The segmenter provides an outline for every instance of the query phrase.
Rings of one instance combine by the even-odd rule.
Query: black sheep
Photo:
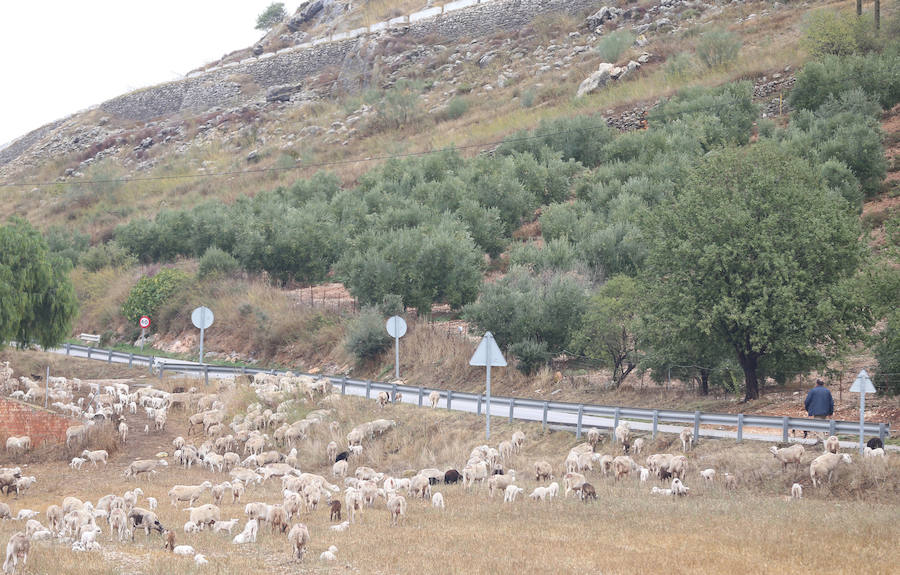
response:
[[[876,437],[871,439],[867,441],[867,446],[871,449],[883,448],[883,443],[881,439]]]
[[[444,477],[444,484],[455,484],[461,480],[461,476],[459,472],[455,469],[451,469],[446,471]]]
[[[344,460],[348,460],[349,456],[349,452],[347,451],[343,451],[336,456],[335,461],[336,462]]]

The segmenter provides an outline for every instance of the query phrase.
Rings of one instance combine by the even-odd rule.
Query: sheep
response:
[[[837,467],[842,461],[848,464],[852,464],[852,460],[849,454],[824,453],[813,460],[810,465],[810,476],[812,480],[814,489],[818,487],[818,482],[827,476],[828,481],[831,481],[833,473]]]
[[[871,448],[867,446],[864,449],[864,457],[869,458],[879,457],[884,458],[885,456],[885,452],[883,448]]]
[[[709,483],[713,483],[716,473],[716,469],[709,468],[699,472],[700,476]]]
[[[320,554],[320,560],[327,561],[332,561],[336,560],[336,555],[332,552],[330,550],[326,550]]]
[[[73,469],[80,470],[82,466],[87,460],[83,458],[79,457],[73,457],[69,465]]]
[[[331,441],[326,448],[326,454],[329,462],[336,462],[336,459],[338,451],[338,446],[336,442]]]
[[[383,408],[389,403],[390,399],[388,392],[384,391],[380,391],[377,396],[377,401],[380,407]]]
[[[512,434],[511,441],[513,445],[516,454],[520,453],[525,441],[526,437],[524,433],[520,431],[517,431]]]
[[[8,454],[13,454],[13,455],[27,452],[31,447],[31,438],[27,436],[18,437],[12,436],[7,439],[6,448]]]
[[[552,466],[545,461],[539,461],[534,464],[535,478],[536,481],[540,481],[543,479],[549,480],[553,478],[552,471]]]
[[[220,505],[226,491],[231,489],[232,485],[228,481],[216,485],[211,488],[211,493],[213,500],[214,504]]]
[[[589,483],[583,483],[581,490],[582,498],[585,503],[588,499],[592,499],[597,500],[597,496],[595,487]]]
[[[529,496],[532,500],[537,500],[546,501],[549,495],[550,500],[553,496],[549,494],[549,489],[546,487],[536,487]]]
[[[268,513],[268,504],[261,502],[253,502],[245,505],[244,512],[251,519],[256,519],[260,518],[265,519]]]
[[[693,445],[694,437],[693,431],[689,428],[683,428],[680,433],[679,436],[681,440],[683,448],[683,452],[686,452]]]
[[[213,533],[219,533],[223,531],[227,531],[229,535],[231,535],[231,531],[238,522],[238,518],[233,518],[227,521],[218,521],[213,524]]]
[[[869,439],[866,446],[873,450],[884,447],[883,441],[879,437],[874,437]]]
[[[345,477],[347,473],[348,463],[345,459],[334,463],[332,467],[332,475],[338,477]]]
[[[288,539],[291,544],[294,556],[301,561],[302,561],[308,545],[310,541],[310,536],[307,527],[302,523],[298,523],[293,525],[288,534]]]
[[[400,495],[394,495],[387,501],[387,506],[391,516],[391,525],[394,526],[398,525],[401,519],[406,516],[407,504],[406,499]]]
[[[243,544],[251,542],[256,542],[258,530],[258,519],[249,519],[241,532],[232,539],[232,544]]]
[[[438,492],[434,492],[431,498],[432,506],[436,508],[445,509],[445,505],[444,500],[442,493]]]
[[[474,483],[475,480],[479,480],[483,483],[488,476],[488,470],[486,462],[481,461],[472,465],[467,465],[463,470],[463,483],[466,488],[471,487]]]
[[[156,468],[160,466],[165,466],[168,464],[164,461],[156,460],[136,460],[127,467],[124,473],[125,477],[137,476],[142,473],[147,474],[148,482],[151,473],[156,473]]]
[[[199,533],[201,530],[199,525],[193,521],[188,521],[184,524],[183,529],[184,533],[187,534]]]
[[[440,392],[433,390],[429,395],[429,401],[432,409],[436,408],[439,402],[440,398]]]
[[[362,449],[363,451],[362,445],[349,445],[348,448],[349,454],[358,457],[362,454]]]
[[[127,443],[128,429],[129,429],[127,424],[123,419],[118,426],[118,431],[120,439],[123,444]]]
[[[724,482],[726,489],[736,489],[737,485],[737,477],[729,473],[725,473],[724,478]]]
[[[143,492],[141,488],[138,487],[133,490],[127,491],[123,494],[123,500],[125,504],[129,509],[134,507],[137,503],[139,497],[143,495]]]
[[[288,524],[287,514],[282,504],[275,504],[270,507],[266,516],[266,521],[273,532],[279,528],[283,534],[287,530]]]
[[[220,510],[218,506],[211,504],[207,504],[197,507],[189,507],[185,509],[190,512],[189,519],[197,525],[202,531],[205,525],[211,526],[220,519]]]
[[[616,456],[613,461],[613,467],[615,474],[615,480],[617,481],[622,477],[628,475],[632,470],[637,469],[637,465],[630,456]]]
[[[430,482],[427,477],[420,475],[415,475],[410,482],[410,493],[415,496],[421,495],[422,499],[430,498],[431,494]]]
[[[363,503],[362,496],[358,489],[348,488],[345,493],[345,497],[344,502],[347,508],[349,516],[349,519],[351,523],[355,521],[356,512],[361,510]]]
[[[194,560],[197,565],[205,565],[209,563],[207,559],[204,554],[196,553],[198,554],[194,555]]]
[[[87,428],[85,425],[77,425],[75,426],[71,426],[66,429],[66,447],[70,447],[71,443],[75,442],[80,443],[86,438]]]
[[[330,520],[333,521],[335,520],[340,521],[341,519],[341,508],[342,506],[340,500],[334,500],[330,502]]]
[[[178,545],[173,548],[172,551],[175,555],[192,556],[196,553],[193,547],[189,545]]]
[[[824,443],[824,448],[825,452],[831,453],[835,454],[839,452],[840,444],[839,439],[835,436],[830,436]]]
[[[671,489],[672,495],[685,496],[687,495],[690,489],[688,487],[684,486],[680,479],[676,477],[672,480]]]
[[[127,517],[124,510],[116,508],[109,514],[110,536],[110,540],[113,541],[113,533],[116,533],[120,542],[124,539],[125,531],[127,527]],[[48,519],[49,517],[49,509],[48,511]]]
[[[10,537],[7,545],[6,556],[3,566],[4,573],[15,573],[20,557],[24,566],[27,562],[27,556],[30,550],[30,540],[23,532],[17,532]]]
[[[36,482],[36,478],[33,476],[26,477],[21,477],[17,479],[15,483],[16,493],[16,497],[17,499],[20,493],[24,493]]]
[[[800,444],[795,444],[786,448],[778,448],[774,446],[770,447],[769,450],[773,455],[777,459],[782,462],[783,470],[785,471],[789,463],[796,463],[798,467],[800,466],[802,457],[805,451],[804,447]]]
[[[205,481],[198,486],[191,486],[175,485],[167,492],[172,506],[177,507],[177,501],[188,501],[188,507],[193,506],[194,502],[200,498],[205,490],[209,489],[213,486],[210,481]]]
[[[791,490],[791,497],[795,499],[802,499],[802,485],[798,483],[793,483]]]
[[[245,492],[245,488],[243,484],[240,480],[236,480],[231,483],[232,499],[232,503],[239,501]]]
[[[668,474],[675,478],[683,480],[685,476],[687,464],[687,457],[683,456],[673,456],[669,461],[667,470]]]
[[[644,467],[639,467],[640,475],[640,480],[641,482],[645,482],[649,479],[650,471],[648,468]]]
[[[635,455],[640,455],[642,451],[646,441],[642,438],[636,438],[633,442],[632,447],[634,451]]]
[[[513,469],[509,475],[494,475],[488,480],[489,496],[493,497],[495,491],[503,491],[515,481],[515,472]]]
[[[565,487],[564,498],[567,498],[569,491],[580,491],[582,486],[586,481],[585,476],[579,473],[566,473],[564,477],[564,483]]]
[[[134,532],[139,528],[144,528],[147,536],[149,539],[150,530],[154,530],[162,535],[165,529],[159,521],[157,515],[153,512],[139,507],[135,507],[128,513],[128,523],[132,530],[132,542],[134,539]]]
[[[108,452],[104,450],[96,450],[94,451],[84,450],[81,455],[84,458],[91,462],[93,467],[96,467],[98,461],[102,461],[104,465],[107,465]]]
[[[444,476],[444,480],[443,480],[445,484],[455,484],[461,480],[461,474],[455,469],[450,469],[445,472]]]
[[[630,448],[630,442],[631,436],[630,423],[626,421],[621,421],[615,429],[615,434],[616,440],[622,444],[624,452],[627,454]]]
[[[39,512],[28,509],[21,509],[16,516],[16,520],[24,520],[31,519],[37,516]]]
[[[10,491],[14,487],[17,480],[21,475],[21,469],[18,467],[11,469],[4,469],[0,470],[0,490],[5,490],[6,494],[8,495]]]
[[[604,476],[608,476],[613,470],[614,457],[606,454],[599,455],[597,458],[598,453],[591,456],[599,462],[601,471]]]
[[[517,486],[513,484],[509,484],[505,489],[504,496],[504,502],[515,502],[516,496],[524,492],[524,489]]]
[[[601,432],[596,428],[592,428],[588,430],[587,435],[588,442],[594,447],[600,442],[601,436]]]
[[[26,523],[26,529],[25,533],[30,539],[35,531],[45,530],[44,526],[38,521],[34,519],[29,519]]]

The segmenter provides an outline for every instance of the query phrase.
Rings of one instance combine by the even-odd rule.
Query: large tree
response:
[[[77,301],[68,274],[71,267],[69,262],[58,256],[49,254],[46,242],[39,232],[23,220],[14,219],[4,226],[0,226],[0,345],[15,340],[20,347],[33,343],[48,347],[59,344],[69,332],[71,324],[77,312]]]
[[[857,216],[841,195],[824,186],[814,167],[785,149],[768,142],[748,147],[725,149],[708,154],[693,172],[684,188],[647,218],[646,233],[649,250],[644,278],[661,319],[672,320],[672,337],[696,340],[697,335],[724,343],[734,354],[744,373],[745,399],[759,398],[759,375],[783,376],[820,366],[843,345],[861,336],[871,316],[861,302],[853,280],[865,254]]]

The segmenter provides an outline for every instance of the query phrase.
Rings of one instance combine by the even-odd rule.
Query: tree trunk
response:
[[[862,0],[857,0],[856,5],[856,10],[857,16],[861,16],[862,12]]]
[[[757,375],[757,371],[759,355],[758,353],[746,353],[742,352],[738,354],[739,356],[739,362],[744,372],[745,378],[745,401],[759,399],[759,391]]]
[[[709,393],[709,380],[710,370],[706,369],[701,369],[699,373],[699,391],[700,395],[707,396]]]
[[[880,29],[880,0],[874,0],[874,19],[876,31]]]

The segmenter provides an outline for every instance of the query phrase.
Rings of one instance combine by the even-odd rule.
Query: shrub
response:
[[[818,10],[808,16],[808,23],[801,43],[814,57],[821,57],[827,55],[849,55],[855,53],[858,47],[853,19],[846,14],[829,10]]]
[[[890,109],[900,101],[900,57],[895,53],[888,51],[882,54],[871,54],[845,57],[827,56],[818,62],[809,62],[797,75],[796,82],[789,97],[790,104],[796,108],[803,108],[814,111],[831,98],[855,88],[860,88],[884,109]]]
[[[530,88],[523,91],[520,98],[521,105],[526,108],[530,108],[534,105],[536,96],[534,89]]]
[[[375,357],[389,347],[392,340],[386,332],[384,318],[380,312],[373,308],[368,307],[362,309],[359,315],[348,324],[345,342],[345,349],[361,361],[367,360]]]
[[[890,395],[900,394],[900,379],[897,375],[900,371],[900,311],[895,311],[888,319],[887,325],[877,342],[874,350],[878,365],[873,381],[876,387],[881,391]]]
[[[390,317],[402,314],[404,310],[402,296],[395,294],[385,294],[382,299],[382,301],[378,308],[380,313],[385,317]]]
[[[723,29],[713,29],[704,33],[697,43],[696,50],[698,59],[709,69],[724,68],[736,60],[741,47],[741,41],[735,34]]]
[[[517,360],[516,368],[526,375],[531,375],[542,367],[547,364],[551,356],[547,349],[547,343],[542,341],[540,342],[530,339],[529,339],[510,345],[509,351]]]
[[[259,30],[269,30],[278,24],[287,16],[284,7],[284,3],[280,2],[276,2],[271,4],[258,16],[255,28]]]
[[[214,246],[210,246],[199,260],[198,277],[202,279],[212,275],[219,275],[228,276],[238,270],[239,264],[237,260],[230,254]]]
[[[409,124],[418,118],[420,114],[419,103],[419,95],[421,91],[421,84],[407,79],[401,79],[396,82],[393,87],[384,92],[382,96],[375,105],[378,120],[381,126],[388,128],[395,128]]]
[[[623,53],[634,44],[635,36],[627,30],[621,29],[613,32],[601,38],[595,49],[599,57],[606,62],[616,63]]]
[[[60,226],[52,226],[44,233],[44,237],[47,244],[48,252],[56,254],[69,261],[73,268],[76,264],[77,265],[80,255],[88,249],[90,244],[90,237],[75,230]]]
[[[682,82],[689,79],[694,73],[695,67],[695,62],[691,55],[685,52],[681,52],[674,55],[666,61],[664,68],[664,73],[667,80],[671,82]]]
[[[648,121],[652,127],[657,128],[679,123],[679,128],[686,131],[701,140],[705,149],[722,144],[746,144],[749,140],[753,124],[758,119],[758,106],[752,102],[753,88],[749,82],[743,81],[723,85],[715,88],[693,87],[680,90],[675,96],[655,107],[648,115]],[[642,150],[646,148],[648,136],[637,134],[631,136]],[[617,140],[613,146],[622,144]],[[621,142],[628,142],[627,138]],[[666,145],[664,139],[661,144]]]
[[[468,100],[458,97],[454,97],[449,103],[445,109],[441,112],[441,119],[446,120],[454,120],[460,118],[468,111],[469,105]]]
[[[83,266],[87,271],[95,272],[107,267],[112,268],[126,268],[136,264],[136,258],[124,248],[114,241],[92,247],[81,255],[78,260],[78,265]]]
[[[122,308],[122,313],[129,322],[136,323],[142,315],[152,316],[159,310],[163,303],[188,282],[188,276],[184,272],[170,268],[164,268],[154,275],[142,277],[132,289]]]

